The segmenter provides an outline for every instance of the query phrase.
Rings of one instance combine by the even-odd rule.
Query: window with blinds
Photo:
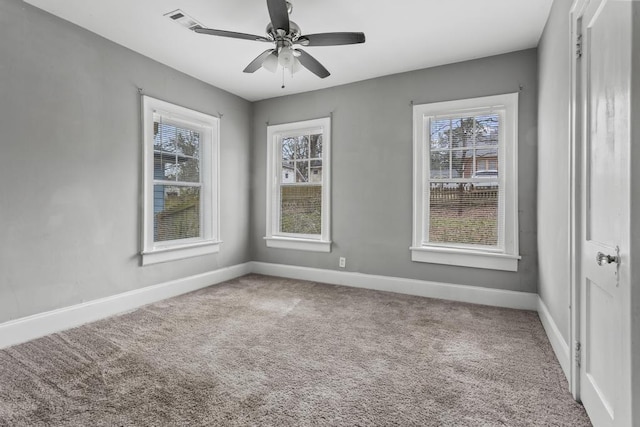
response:
[[[425,229],[424,240],[430,242],[457,245],[503,248],[500,231],[504,221],[504,188],[500,184],[499,166],[500,162],[500,131],[501,113],[495,112],[467,116],[431,117],[427,123],[429,136],[426,162],[428,189],[427,193],[429,210],[427,213],[428,225]]]
[[[145,160],[143,264],[160,262],[217,252],[219,242],[217,169],[218,165],[218,118],[145,96],[143,100],[144,144]]]
[[[330,141],[330,118],[325,118],[280,125],[268,126],[268,184],[269,192],[267,200],[267,233],[266,240],[267,246],[325,252],[330,250],[329,231],[329,178],[328,165]]]
[[[414,234],[412,248],[412,260],[416,261],[510,270],[517,269],[518,249],[517,208],[517,93],[478,98],[419,105],[414,106]]]
[[[195,130],[164,121],[162,115],[155,113],[154,118],[154,196],[153,201],[154,223],[154,242],[196,238],[201,237],[202,226],[201,207],[201,195],[202,183],[200,173],[200,133]]]

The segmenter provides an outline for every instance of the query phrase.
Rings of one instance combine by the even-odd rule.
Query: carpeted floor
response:
[[[460,303],[255,275],[251,275],[145,307],[138,310],[0,351],[0,426],[159,426],[242,425],[301,426],[308,425],[489,426],[590,426],[585,410],[571,398],[565,378],[549,344],[536,313]]]

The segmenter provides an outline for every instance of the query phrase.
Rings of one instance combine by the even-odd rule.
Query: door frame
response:
[[[578,51],[581,47],[581,19],[589,0],[574,0],[570,12],[571,89],[570,114],[570,169],[569,231],[570,265],[570,331],[569,338],[570,362],[569,380],[570,390],[574,399],[580,402],[580,376],[579,365],[580,319],[580,277],[581,217],[581,194],[580,190],[582,167],[582,139],[585,131],[582,117],[584,117],[584,106],[580,98],[582,91],[580,86],[582,82]]]
[[[582,78],[582,63],[578,51],[582,50],[581,37],[583,15],[591,0],[574,0],[570,9],[571,63],[570,140],[570,190],[569,210],[570,282],[570,365],[569,380],[570,390],[575,400],[580,401],[580,352],[579,348],[581,329],[581,256],[582,199],[581,188],[583,178],[583,169],[586,154],[583,143],[587,124],[584,120],[586,105],[581,98],[587,89]],[[631,239],[634,232],[631,218],[640,213],[638,196],[632,186],[633,170],[629,167],[628,181],[629,225],[628,236],[628,253],[622,258],[629,266],[628,287],[629,305],[625,307],[622,329],[623,339],[629,341],[622,347],[624,363],[628,364],[628,372],[631,378],[628,387],[627,403],[629,411],[624,419],[633,425],[633,420],[640,421],[640,411],[633,411],[634,405],[640,403],[640,372],[638,372],[640,356],[632,354],[634,349],[640,347],[640,343],[632,341],[634,334],[638,334],[640,326],[640,315],[636,312],[640,306],[640,289],[634,289],[633,285],[640,276],[632,267],[640,262],[640,252]],[[640,108],[634,109],[640,102],[635,103],[631,97],[630,108],[630,159],[640,159],[640,148],[634,146],[633,141],[640,133],[640,125],[634,123],[634,117],[640,117]],[[630,71],[632,95],[638,96],[640,91],[634,93],[634,86],[639,87],[633,76],[634,64],[632,59]],[[632,23],[632,34],[640,26]],[[632,45],[640,36],[633,34]]]

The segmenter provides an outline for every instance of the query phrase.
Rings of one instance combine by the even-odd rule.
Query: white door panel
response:
[[[630,115],[631,2],[618,0],[591,0],[582,17],[583,56],[580,65],[583,85],[581,99],[585,104],[585,134],[583,139],[582,224],[580,247],[581,269],[580,273],[581,297],[580,341],[582,346],[580,370],[580,397],[595,426],[622,426],[630,423],[628,346],[629,298],[628,269],[624,255],[629,249],[629,190]],[[618,257],[618,246],[623,256]],[[597,263],[598,253],[602,261]]]

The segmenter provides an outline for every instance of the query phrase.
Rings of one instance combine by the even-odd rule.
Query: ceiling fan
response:
[[[267,6],[271,21],[266,27],[266,37],[243,33],[205,28],[195,28],[194,31],[198,33],[226,37],[274,43],[275,47],[265,51],[252,61],[243,71],[247,73],[253,73],[261,67],[275,72],[279,64],[285,69],[290,69],[293,74],[303,66],[320,78],[325,78],[330,75],[329,71],[318,61],[304,50],[294,47],[295,45],[308,46],[329,46],[365,43],[365,35],[361,32],[342,32],[322,33],[302,35],[299,26],[289,19],[292,8],[291,3],[285,0],[267,0]]]

